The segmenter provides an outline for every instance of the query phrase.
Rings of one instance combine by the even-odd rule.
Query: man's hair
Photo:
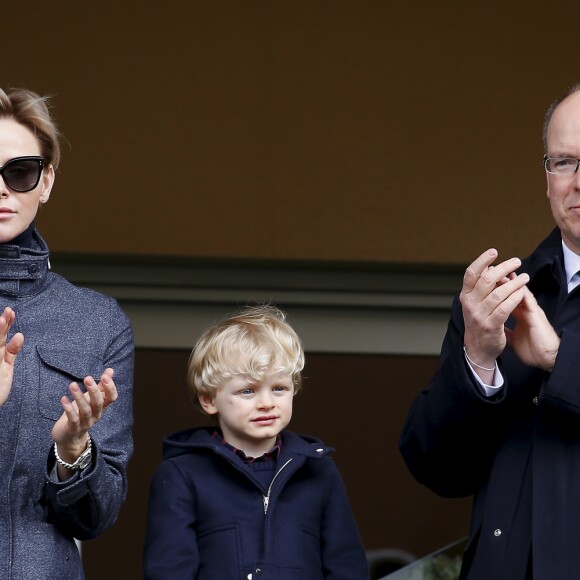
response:
[[[11,119],[29,129],[39,141],[42,155],[47,166],[52,165],[56,170],[60,160],[59,132],[55,123],[51,116],[48,106],[48,97],[42,97],[35,93],[26,89],[12,88],[6,90],[0,89],[0,119]]]
[[[549,107],[546,113],[544,118],[543,129],[543,137],[544,153],[547,153],[547,136],[549,124],[551,120],[553,114],[556,108],[567,98],[573,94],[580,91],[580,81],[571,87],[562,95],[555,100]]]
[[[214,397],[216,390],[232,377],[246,377],[252,380],[259,381],[268,373],[287,375],[291,377],[294,385],[294,393],[298,392],[301,386],[301,372],[304,366],[304,351],[300,340],[296,333],[285,320],[285,314],[273,306],[266,305],[246,308],[238,314],[229,317],[204,331],[193,349],[189,361],[187,375],[188,383],[195,403],[199,406],[199,396]]]

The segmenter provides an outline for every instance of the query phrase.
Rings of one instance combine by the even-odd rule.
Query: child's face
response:
[[[294,388],[291,376],[278,374],[266,374],[262,380],[257,382],[248,377],[235,377],[227,381],[218,389],[213,399],[206,397],[200,397],[201,405],[208,414],[217,414],[225,441],[253,457],[259,456],[268,451],[274,446],[277,435],[287,426],[291,419]]]

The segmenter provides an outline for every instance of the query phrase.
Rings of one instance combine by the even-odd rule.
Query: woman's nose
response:
[[[0,197],[4,198],[8,196],[9,192],[9,190],[2,176],[0,174]]]

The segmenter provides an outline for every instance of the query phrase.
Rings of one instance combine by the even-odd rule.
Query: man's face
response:
[[[554,220],[560,229],[564,241],[568,247],[576,253],[580,255],[580,170],[574,174],[568,175],[555,175],[547,173],[547,194]],[[547,135],[547,155],[551,157],[562,156],[580,158],[580,93],[577,92],[565,99],[555,110],[549,124]]]

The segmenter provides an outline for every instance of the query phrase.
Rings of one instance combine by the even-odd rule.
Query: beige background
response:
[[[379,0],[210,1],[170,0],[163,2],[52,3],[41,9],[34,2],[19,3],[17,25],[4,25],[0,83],[25,86],[54,95],[55,112],[68,142],[54,195],[40,222],[53,251],[105,253],[462,264],[492,244],[503,253],[527,254],[551,226],[545,195],[540,129],[543,113],[553,98],[578,79],[578,6],[567,2],[489,2],[485,4],[454,2],[397,3]]]

